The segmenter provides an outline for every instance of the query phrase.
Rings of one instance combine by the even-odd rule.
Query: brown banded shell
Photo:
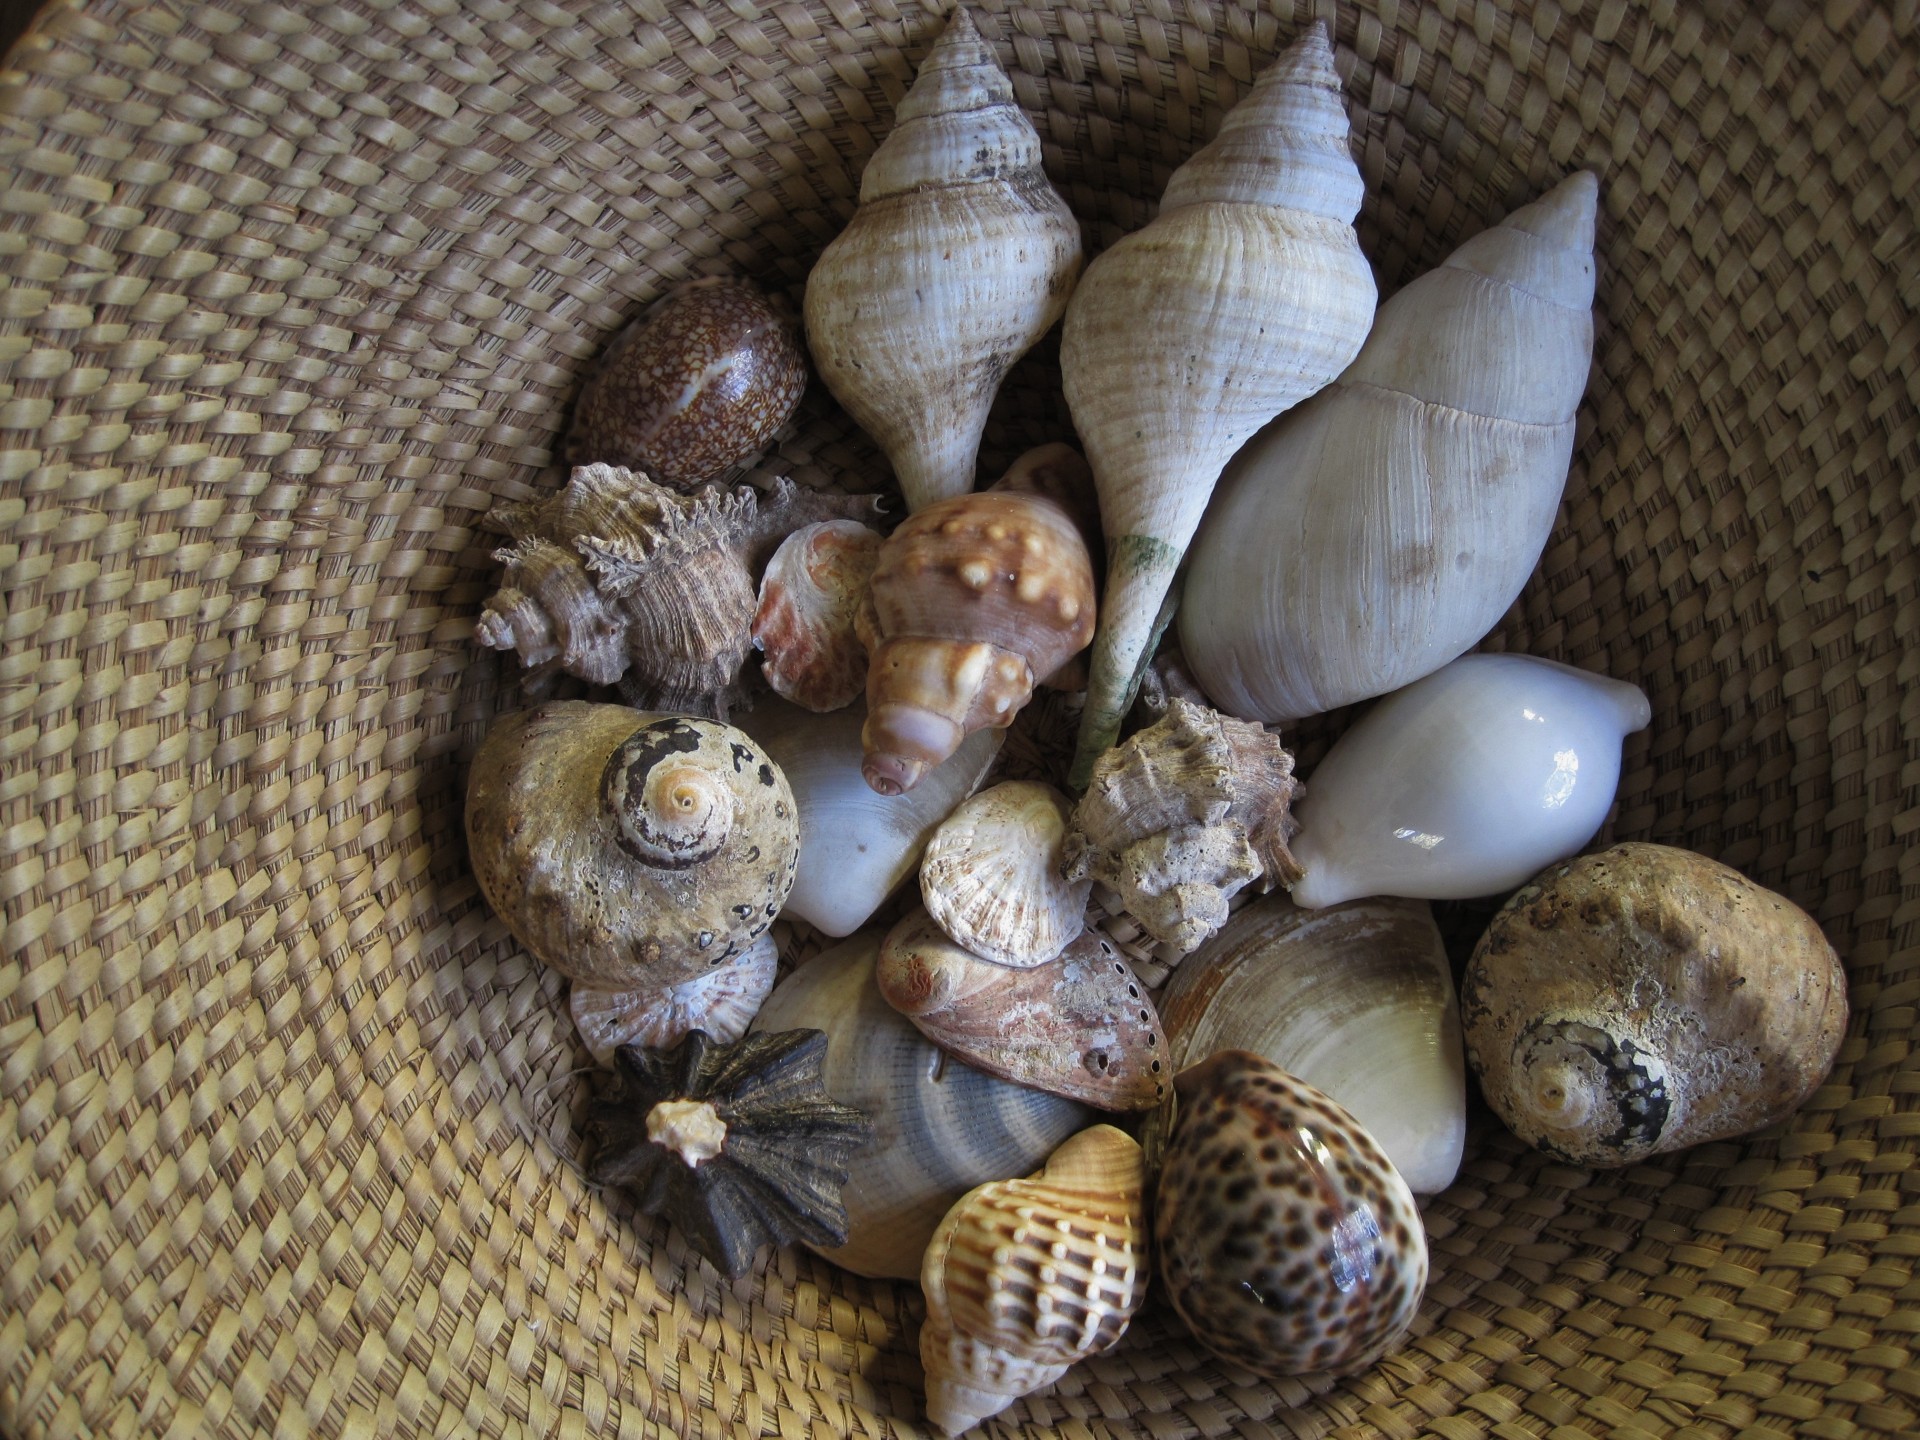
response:
[[[793,797],[779,768],[741,731],[706,719],[649,716],[621,706],[562,700],[505,716],[490,729],[471,767],[466,812],[470,859],[484,897],[529,951],[573,980],[599,989],[654,989],[683,983],[735,959],[769,928],[792,886],[800,841]]]
[[[825,521],[796,530],[782,542],[763,575],[752,630],[752,643],[764,653],[763,674],[776,693],[813,712],[828,712],[852,704],[864,691],[868,656],[856,633],[855,621],[882,542],[880,533],[853,520]]]
[[[755,285],[733,277],[707,277],[681,284],[646,310],[616,337],[582,391],[567,444],[569,460],[577,466],[597,462],[645,471],[660,481],[686,490],[758,455],[792,414],[806,388],[807,368],[796,323],[777,312]]]
[[[1040,782],[1014,781],[997,785],[966,800],[935,830],[920,863],[920,888],[928,914],[957,945],[995,964],[1019,968],[1045,964],[1066,948],[1083,929],[1091,879],[1067,880],[1061,871],[1062,843],[1069,803],[1063,794]]]
[[[583,1042],[598,1063],[609,1066],[618,1047],[667,1048],[679,1043],[691,1030],[700,1029],[716,1042],[729,1043],[742,1037],[776,979],[778,952],[771,930],[752,942],[742,953],[677,984],[610,990],[574,983],[571,988],[569,1010]]]
[[[1376,1142],[1342,1106],[1256,1055],[1226,1050],[1176,1077],[1179,1113],[1161,1163],[1154,1218],[1157,1263],[1175,1309],[1200,1341],[1220,1356],[1270,1378],[1313,1372],[1350,1373],[1377,1361],[1399,1343],[1415,1316],[1429,1270],[1425,1234],[1413,1196]]]
[[[1099,1125],[1068,1139],[1032,1177],[982,1184],[953,1205],[928,1246],[920,1275],[928,1312],[919,1337],[930,1422],[953,1436],[1061,1377],[1069,1366],[1116,1344],[1145,1297],[1147,1285],[1143,1167],[1140,1146],[1113,1126]]]
[[[987,1073],[1114,1112],[1150,1109],[1163,1098],[1170,1072],[1155,1005],[1112,944],[1095,930],[1085,931],[1056,958],[1038,967],[1015,969],[992,963],[954,944],[924,911],[916,911],[894,927],[883,941],[874,979],[888,1002],[940,1048]]]

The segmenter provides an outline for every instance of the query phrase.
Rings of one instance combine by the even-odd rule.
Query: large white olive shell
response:
[[[1069,881],[1062,874],[1062,845],[1070,803],[1051,786],[1027,780],[999,784],[964,801],[935,831],[920,862],[920,887],[927,911],[956,945],[996,964],[1023,969],[1044,964],[1056,957],[1083,930],[1092,877]]]
[[[774,989],[755,1020],[755,1030],[820,1029],[830,1037],[824,1071],[826,1092],[872,1117],[877,1138],[854,1159],[853,1174],[843,1192],[848,1217],[847,1244],[818,1252],[854,1273],[877,1278],[915,1279],[928,1243],[945,1213],[964,1192],[986,1181],[1030,1173],[1068,1136],[1092,1122],[1093,1112],[1071,1101],[991,1078],[944,1053],[884,1001],[874,980],[874,965],[883,933],[875,927],[808,961]]]

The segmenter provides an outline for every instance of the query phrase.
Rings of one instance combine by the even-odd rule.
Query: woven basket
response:
[[[493,715],[521,703],[511,672],[468,638],[493,572],[482,512],[558,484],[554,441],[585,364],[637,307],[688,274],[736,269],[795,299],[934,34],[947,0],[162,1],[49,9],[0,75],[0,573],[5,575],[0,734],[0,1427],[9,1435],[884,1435],[919,1431],[918,1291],[857,1280],[798,1250],[730,1286],[624,1201],[588,1190],[573,1168],[576,1047],[557,980],[520,951],[478,897],[461,841],[463,767]],[[1816,914],[1848,963],[1855,1017],[1832,1080],[1784,1127],[1612,1173],[1552,1164],[1482,1119],[1457,1185],[1426,1207],[1434,1276],[1408,1348],[1357,1379],[1266,1382],[1208,1357],[1156,1306],[1118,1348],[992,1422],[991,1432],[1082,1436],[1845,1437],[1916,1434],[1920,1143],[1920,647],[1916,12],[1912,3],[1565,0],[1222,4],[1214,0],[978,0],[974,10],[1046,141],[1046,166],[1098,250],[1148,219],[1167,176],[1308,19],[1332,23],[1368,194],[1360,234],[1387,293],[1577,166],[1601,175],[1599,341],[1565,506],[1536,577],[1490,642],[1638,680],[1655,721],[1631,741],[1611,836],[1680,843],[1733,863]],[[816,392],[759,473],[871,489],[887,475],[870,443]],[[1050,341],[1014,372],[987,438],[984,468],[1069,432]]]

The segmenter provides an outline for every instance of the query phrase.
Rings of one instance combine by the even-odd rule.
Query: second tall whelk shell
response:
[[[951,1437],[1060,1378],[1071,1365],[1116,1344],[1146,1295],[1144,1172],[1140,1146],[1122,1132],[1105,1124],[1082,1132],[1062,1145],[1035,1176],[983,1184],[961,1199],[948,1213],[928,1247],[920,1275],[928,1312],[920,1339],[929,1421]]]
[[[1192,549],[1178,622],[1183,653],[1206,692],[1234,714],[1270,723],[1314,714],[1404,687],[1475,645],[1518,596],[1548,539],[1565,485],[1593,339],[1595,178],[1582,172],[1477,236],[1382,305],[1368,342],[1338,381],[1255,438],[1229,465]]]
[[[1040,167],[1040,136],[1015,101],[1009,79],[961,7],[927,57],[896,113],[894,128],[862,174],[858,208],[844,231],[826,248],[807,280],[805,307],[808,342],[818,371],[833,394],[889,457],[910,509],[973,489],[977,449],[989,410],[1005,372],[1061,315],[1082,260],[1078,226]]]
[[[1065,395],[1096,478],[1109,564],[1072,784],[1078,788],[1117,732],[1161,606],[1223,465],[1261,426],[1329,383],[1357,354],[1373,316],[1377,289],[1351,224],[1361,205],[1362,181],[1349,149],[1349,125],[1325,29],[1316,25],[1275,62],[1227,116],[1218,135],[1170,177],[1155,221],[1115,245],[1092,264],[1068,308],[1060,352]]]

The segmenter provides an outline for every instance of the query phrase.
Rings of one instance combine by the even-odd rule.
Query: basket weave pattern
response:
[[[946,8],[879,0],[162,2],[50,8],[0,73],[0,902],[0,1429],[9,1435],[884,1435],[918,1430],[917,1292],[857,1280],[800,1251],[732,1285],[573,1168],[576,1048],[558,979],[530,962],[480,900],[463,858],[463,767],[493,714],[520,703],[510,670],[468,638],[493,570],[482,513],[557,485],[556,438],[585,363],[640,305],[687,275],[732,268],[796,299]],[[1491,642],[1637,680],[1656,717],[1630,744],[1612,836],[1685,844],[1736,865],[1815,913],[1848,962],[1855,1016],[1832,1081],[1785,1127],[1610,1174],[1552,1164],[1484,1122],[1457,1185],[1426,1207],[1435,1274],[1411,1345],[1362,1378],[1269,1383],[1207,1357],[1164,1314],[990,1427],[1085,1436],[1900,1436],[1920,1427],[1920,1165],[1920,567],[1919,45],[1913,4],[1437,0],[1231,8],[1214,0],[982,0],[973,9],[1046,141],[1046,166],[1098,250],[1147,220],[1167,176],[1303,23],[1332,23],[1368,194],[1360,234],[1387,293],[1577,166],[1601,176],[1599,342],[1568,496],[1538,574]],[[758,473],[859,490],[886,483],[873,448],[816,390]],[[1026,444],[1070,436],[1049,342],[1013,373],[982,454],[990,474]]]

